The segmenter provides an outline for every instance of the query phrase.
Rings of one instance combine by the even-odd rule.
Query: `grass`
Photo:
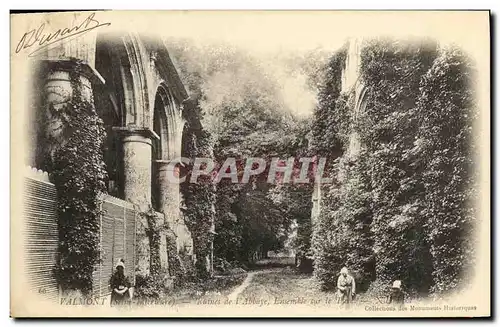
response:
[[[300,273],[288,266],[287,268],[281,268],[269,269],[255,275],[250,284],[240,295],[240,297],[247,298],[257,297],[260,298],[268,298],[274,301],[274,298],[286,298],[291,299],[299,297],[307,299],[315,299],[322,298],[326,296],[333,296],[333,293],[328,293],[321,291],[320,286],[312,275]]]
[[[249,266],[249,270],[258,270],[266,268],[284,268],[295,265],[295,259],[292,257],[273,257],[275,258],[263,259],[262,259]]]
[[[187,283],[179,289],[172,290],[168,297],[178,303],[187,303],[195,300],[216,298],[220,297],[224,297],[231,293],[235,288],[242,284],[247,276],[247,272],[234,275],[215,276],[206,281],[195,283],[196,282]]]

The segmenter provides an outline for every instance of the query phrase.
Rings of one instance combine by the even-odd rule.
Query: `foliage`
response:
[[[320,283],[322,289],[327,290],[335,289],[339,271],[345,263],[347,255],[345,252],[346,247],[345,244],[346,240],[341,234],[336,232],[340,227],[335,215],[339,208],[340,200],[338,189],[334,184],[325,190],[325,194],[321,200],[322,209],[318,218],[313,223],[312,245],[314,260],[314,275]]]
[[[472,129],[477,117],[477,105],[475,101],[473,80],[474,68],[470,59],[459,48],[451,47],[443,50],[423,79],[421,83],[418,105],[418,119],[420,123],[412,155],[420,172],[425,193],[422,199],[426,234],[431,247],[433,270],[432,275],[434,284],[432,290],[437,293],[443,293],[458,288],[463,281],[470,277],[470,268],[474,266],[474,234],[476,223],[474,204],[475,196],[479,193],[476,185],[477,174],[474,168],[477,140],[473,138]]]
[[[350,112],[346,105],[347,101],[347,95],[341,95],[342,70],[344,69],[347,52],[347,47],[343,46],[340,50],[333,54],[327,66],[325,67],[326,71],[322,81],[319,87],[318,98],[318,104],[314,112],[314,118],[312,132],[312,148],[315,154],[322,156],[335,157],[345,149],[346,142],[349,136]]]
[[[457,48],[438,49],[435,43],[424,40],[405,43],[387,39],[376,39],[364,44],[361,53],[361,80],[367,91],[362,112],[357,113],[357,120],[346,125],[359,137],[362,147],[358,154],[345,153],[332,173],[338,183],[325,192],[322,212],[314,227],[315,273],[325,289],[333,286],[340,266],[347,265],[351,270],[364,290],[376,276],[372,291],[400,278],[411,296],[425,295],[429,292],[440,293],[455,289],[464,281],[466,269],[473,264],[472,240],[471,236],[474,230],[474,211],[471,206],[476,188],[474,184],[473,163],[475,144],[471,134],[476,110],[471,85],[472,69],[470,60]],[[337,123],[336,130],[341,130],[342,124]]]
[[[311,218],[312,200],[311,202],[312,192],[312,186],[309,182],[305,184],[282,184],[278,185],[269,191],[269,196],[275,205],[281,207],[284,215],[295,222],[296,234],[292,240],[292,247],[295,252],[297,257],[303,259],[310,256],[311,248],[311,237],[312,233]]]
[[[330,163],[326,168],[326,176],[336,178],[339,164],[338,157],[347,150],[351,131],[353,106],[351,93],[341,93],[342,70],[344,69],[348,46],[344,45],[340,50],[333,54],[326,69],[326,73],[319,89],[318,98],[318,105],[314,113],[314,117],[312,133],[312,150],[314,154],[329,159]],[[345,231],[340,215],[342,199],[337,184],[320,186],[325,195],[321,202],[322,209],[319,216],[313,225],[312,246],[314,260],[314,273],[320,282],[323,289],[333,289],[336,285],[338,271],[346,264],[348,252],[348,242],[341,231]]]
[[[370,176],[371,190],[373,198],[373,222],[370,227],[375,241],[374,248],[376,255],[376,271],[377,279],[389,283],[395,279],[400,279],[413,290],[419,292],[427,292],[430,285],[431,268],[429,257],[429,247],[425,239],[422,216],[418,214],[420,210],[422,189],[417,174],[408,155],[413,145],[419,122],[415,117],[415,105],[419,92],[419,82],[432,63],[437,54],[436,45],[425,40],[404,43],[388,39],[372,41],[366,44],[361,53],[361,76],[364,84],[368,91],[365,110],[360,114],[356,129],[368,156],[367,171]]]
[[[310,129],[305,120],[294,115],[298,111],[307,111],[314,104],[313,84],[303,76],[317,74],[317,63],[321,61],[322,53],[316,52],[286,59],[287,64],[280,68],[275,64],[279,61],[251,57],[245,52],[225,44],[211,44],[205,47],[191,44],[182,40],[169,40],[174,58],[179,68],[181,76],[197,100],[196,118],[204,128],[191,126],[191,136],[186,138],[190,148],[186,153],[194,154],[197,140],[196,129],[208,132],[213,142],[213,156],[220,165],[228,156],[244,160],[250,157],[262,157],[269,163],[272,157],[299,157],[299,149],[307,148],[307,133]],[[257,252],[265,256],[268,249],[283,246],[291,221],[292,212],[286,208],[291,204],[287,201],[276,204],[272,198],[273,186],[266,185],[267,171],[256,178],[252,178],[249,184],[231,184],[226,179],[217,184],[215,203],[206,196],[207,202],[215,204],[215,223],[214,254],[229,261],[236,260],[247,263]],[[204,188],[209,186],[193,186],[199,188]]]
[[[159,276],[155,276],[147,275],[146,276],[140,275],[136,275],[136,281],[134,293],[134,297],[136,297],[139,299],[145,298],[146,299],[159,299],[162,295],[165,288],[163,279]]]
[[[242,261],[244,260],[240,257],[243,227],[237,216],[234,212],[235,211],[240,191],[240,187],[238,185],[232,184],[228,181],[222,180],[217,186],[216,208],[217,214],[215,224],[215,229],[217,233],[214,239],[214,256],[220,258],[220,260],[234,261],[235,260]]]
[[[352,130],[353,97],[351,92],[341,93],[342,72],[345,67],[345,62],[347,54],[347,44],[333,54],[326,69],[326,73],[318,92],[318,105],[314,113],[314,119],[312,133],[312,150],[315,155],[328,158],[325,175],[336,179],[338,167],[338,158],[347,150]],[[341,233],[348,230],[343,221],[341,202],[347,200],[341,195],[337,184],[321,186],[325,195],[321,202],[322,209],[318,218],[314,223],[312,245],[314,261],[314,272],[324,289],[333,289],[336,285],[338,273],[345,264],[350,253],[348,236]],[[337,162],[337,168],[333,163]]]
[[[215,257],[214,262],[214,268],[215,272],[219,275],[230,275],[235,273],[236,272],[244,272],[244,270],[242,269],[237,261],[230,262],[223,258]]]
[[[350,269],[351,273],[357,280],[357,290],[362,291],[367,289],[371,281],[375,280],[375,257],[373,249],[374,241],[371,229],[372,217],[372,202],[370,188],[370,180],[366,173],[367,170],[366,153],[363,151],[352,157],[342,157],[340,171],[341,185],[337,196],[340,203],[334,214],[334,219],[337,219],[340,226],[335,232],[341,232],[346,240],[344,244],[341,244],[346,248],[340,251],[346,253],[345,264]]]
[[[153,276],[160,276],[161,269],[160,248],[161,237],[164,226],[158,223],[158,218],[156,213],[151,206],[148,211],[140,213],[146,219],[141,219],[147,222],[146,234],[149,240],[150,260],[150,274]]]
[[[359,82],[366,92],[356,89],[341,93],[342,72],[347,56],[346,46],[333,54],[321,73],[318,62],[302,63],[302,69],[313,72],[309,91],[317,88],[318,101],[312,121],[294,116],[287,104],[292,97],[279,91],[281,83],[259,65],[259,61],[225,46],[210,48],[194,60],[187,55],[189,47],[181,49],[181,71],[196,96],[196,108],[185,112],[190,115],[184,142],[189,157],[202,154],[222,162],[229,156],[241,159],[261,156],[268,162],[273,157],[315,155],[327,158],[327,175],[334,178],[334,184],[322,187],[321,213],[311,225],[310,218],[312,185],[268,185],[264,182],[268,171],[246,184],[219,183],[216,190],[208,183],[185,186],[186,204],[193,206],[186,219],[192,227],[201,218],[200,230],[209,230],[208,217],[215,218],[214,252],[222,260],[248,262],[255,253],[284,248],[293,226],[297,222],[297,234],[293,242],[299,256],[306,256],[312,251],[315,261],[315,274],[325,289],[334,288],[340,268],[345,265],[353,272],[361,289],[379,289],[396,279],[401,279],[411,297],[455,289],[464,278],[464,269],[474,262],[470,244],[475,212],[470,208],[476,188],[472,167],[475,149],[471,134],[476,106],[470,84],[472,76],[470,60],[456,48],[441,50],[430,40],[410,40],[374,39],[362,44]],[[356,134],[362,149],[356,154],[351,144]],[[362,110],[353,114],[355,107]]]
[[[184,279],[181,283],[182,285],[182,282],[191,280],[195,278],[196,276],[195,265],[193,261],[193,257],[187,249],[185,244],[182,244],[178,251],[178,257],[183,266],[183,270],[185,271],[184,276],[183,274]]]
[[[182,286],[190,277],[186,268],[185,263],[180,256],[177,250],[176,236],[173,231],[169,228],[167,228],[166,233],[166,240],[169,272],[169,275],[174,278],[174,286],[177,287]]]
[[[221,162],[227,156],[235,156],[243,159],[247,156],[261,157],[268,163],[266,170],[260,175],[252,178],[248,184],[233,184],[228,180],[222,180],[217,186],[217,212],[215,246],[215,254],[230,260],[237,260],[248,263],[253,254],[259,252],[265,257],[269,250],[276,249],[283,246],[293,220],[297,215],[310,216],[310,207],[304,206],[303,201],[310,205],[310,191],[307,184],[290,185],[292,184],[274,185],[267,184],[268,170],[272,157],[287,158],[291,156],[298,158],[307,150],[307,125],[299,125],[292,121],[293,126],[285,136],[282,131],[272,132],[270,126],[266,126],[268,119],[264,117],[259,117],[263,122],[257,132],[227,136],[220,138],[215,149],[216,156]],[[239,120],[233,120],[235,131],[239,124]]]
[[[175,235],[172,239],[173,234],[165,224],[161,223],[157,214],[151,206],[150,209],[141,213],[143,221],[147,222],[147,227],[145,231],[149,241],[150,261],[150,273],[147,275],[136,275],[136,293],[138,298],[160,298],[166,290],[166,279],[161,270],[160,245],[162,235],[165,235],[167,243],[167,250],[169,269],[169,274],[175,278],[175,282],[178,283],[185,277],[182,264],[178,258],[175,240]],[[172,249],[172,241],[174,246]]]
[[[249,187],[239,194],[240,196],[234,204],[234,212],[242,226],[242,240],[240,250],[240,256],[244,263],[252,262],[253,253],[261,253],[263,257],[267,257],[267,252],[271,250],[277,250],[283,247],[284,241],[286,240],[289,223],[289,217],[284,213],[282,208],[274,204],[270,198],[266,195],[268,191],[264,184],[262,188],[250,189]]]
[[[347,154],[336,161],[335,169],[331,173],[336,177],[337,183],[325,188],[325,194],[322,203],[323,208],[314,227],[313,245],[315,262],[315,275],[318,279],[323,289],[333,289],[336,285],[339,271],[343,266],[347,266],[357,282],[357,290],[362,291],[367,289],[371,281],[375,280],[375,258],[373,248],[373,236],[370,229],[372,218],[371,205],[371,195],[369,187],[369,178],[366,174],[366,153],[361,152],[354,157]]]
[[[210,253],[215,210],[214,206],[215,202],[215,186],[210,179],[211,176],[200,176],[197,183],[185,183],[181,184],[181,189],[184,204],[183,213],[186,225],[190,231],[193,239],[194,252],[196,256],[196,270],[198,278],[202,279],[206,279],[210,276],[210,272],[206,262]],[[184,155],[192,159],[190,165],[184,169],[188,179],[192,168],[194,158],[213,158],[212,141],[210,133],[204,129],[196,129],[191,127],[197,122],[197,117],[193,116],[193,121],[189,122],[184,134]]]
[[[80,77],[81,63],[77,61],[75,69],[70,72],[70,81],[73,93],[63,109],[58,111],[51,107],[52,115],[62,121],[64,142],[60,144],[55,151],[51,167],[53,181],[56,187],[58,199],[59,251],[59,262],[56,268],[56,276],[63,289],[78,289],[87,294],[92,289],[92,275],[96,265],[99,261],[99,221],[100,211],[99,194],[106,191],[105,183],[106,173],[104,165],[102,149],[106,135],[103,124],[96,111],[92,100],[86,100],[82,96]]]

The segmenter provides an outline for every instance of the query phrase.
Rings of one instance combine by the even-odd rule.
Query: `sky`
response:
[[[150,33],[155,32],[165,36],[189,37],[199,41],[222,40],[246,48],[251,52],[303,51],[320,46],[327,49],[337,49],[348,37],[369,37],[387,35],[401,37],[410,36],[432,36],[445,42],[457,42],[467,46],[472,46],[478,41],[468,28],[477,21],[484,21],[485,13],[430,11],[421,12],[375,11],[368,12],[364,11],[269,11],[265,12],[253,11],[185,11],[167,12],[157,11],[139,15],[136,22],[126,13],[135,30],[141,29]]]
[[[138,21],[137,30],[144,29],[151,33],[157,25],[162,27],[155,31],[163,37],[188,38],[195,44],[206,45],[213,43],[226,43],[244,51],[250,56],[261,62],[270,76],[277,81],[281,87],[282,99],[286,108],[296,116],[306,117],[311,115],[316,104],[316,90],[306,83],[307,76],[299,74],[290,75],[283,59],[291,54],[299,55],[318,48],[332,53],[343,45],[347,40],[387,36],[402,38],[409,37],[433,37],[443,45],[450,43],[457,43],[472,52],[477,51],[480,55],[484,55],[484,47],[477,47],[478,41],[476,37],[469,29],[474,22],[484,17],[484,13],[474,13],[448,12],[429,11],[423,12],[375,12],[354,11],[348,12],[316,11],[269,11],[265,12],[253,11],[244,12],[226,11],[179,11],[151,13],[142,16],[151,19]],[[469,24],[463,24],[466,18]],[[232,88],[226,85],[228,92]],[[217,87],[211,87],[217,92]],[[214,93],[214,97],[221,96]]]
[[[319,48],[333,53],[351,38],[366,38],[388,36],[404,38],[409,36],[433,37],[443,44],[453,42],[460,45],[477,57],[482,56],[483,70],[488,71],[486,44],[489,27],[484,19],[488,12],[402,11],[207,11],[180,11],[113,11],[96,13],[95,18],[102,22],[107,21],[111,22],[110,30],[116,29],[121,32],[125,30],[168,38],[188,38],[195,44],[204,45],[222,42],[241,49],[267,67],[266,72],[279,82],[285,107],[297,116],[310,116],[315,105],[316,91],[305,83],[306,77],[299,74],[293,76],[289,75],[282,59],[290,54],[299,54]],[[60,15],[60,20],[53,18],[51,23],[59,26],[70,17],[76,21],[81,20],[80,14],[68,13]],[[29,22],[34,28],[39,23],[34,17]],[[18,28],[19,33],[26,29]],[[472,26],[476,32],[471,31]]]
[[[228,41],[173,37],[165,40],[166,45],[174,62],[178,67],[181,78],[189,89],[190,83],[185,79],[192,75],[201,76],[201,89],[204,96],[200,104],[206,113],[210,113],[227,105],[233,108],[244,106],[250,97],[258,101],[263,101],[275,109],[284,110],[299,118],[311,117],[317,102],[317,85],[311,81],[311,76],[315,73],[314,69],[323,65],[331,54],[329,50],[315,48],[312,56],[309,52],[300,52],[280,50],[265,52],[255,52],[239,44]],[[218,120],[215,114],[214,119]]]

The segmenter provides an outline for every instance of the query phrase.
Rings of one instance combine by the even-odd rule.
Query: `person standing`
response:
[[[401,280],[395,280],[393,283],[389,297],[388,303],[390,304],[394,304],[403,305],[404,303],[404,294],[402,290],[401,289]]]
[[[347,267],[343,267],[340,272],[340,275],[337,282],[338,295],[339,303],[343,304],[347,304],[351,303],[355,294],[355,281],[353,277],[349,273]]]

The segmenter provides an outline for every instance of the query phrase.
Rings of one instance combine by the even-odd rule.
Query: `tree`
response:
[[[282,69],[276,74],[276,65],[267,66],[262,59],[253,57],[237,48],[225,44],[195,45],[188,41],[178,40],[169,40],[171,52],[183,79],[192,93],[199,99],[197,116],[202,129],[209,133],[213,142],[213,156],[219,166],[229,157],[236,158],[239,163],[250,157],[259,157],[270,163],[273,157],[287,158],[291,156],[298,157],[300,149],[307,149],[307,119],[295,117],[282,87],[283,76],[289,79]],[[214,202],[216,214],[215,225],[214,254],[230,261],[248,262],[254,252],[261,252],[265,255],[268,249],[277,249],[282,246],[290,229],[293,215],[310,215],[308,207],[293,209],[295,197],[284,196],[285,201],[277,202],[273,195],[277,190],[275,186],[267,184],[267,170],[260,175],[253,177],[248,184],[235,184],[223,179],[217,185]],[[302,57],[289,58],[285,71],[315,72],[313,61],[306,63]],[[298,91],[310,93],[308,89],[309,84]],[[320,61],[321,55],[315,53],[310,55]],[[191,196],[185,196],[185,204],[190,203]],[[310,202],[310,195],[306,192],[305,198]],[[285,187],[279,190],[286,192],[291,189]],[[189,219],[195,220],[193,211]]]

